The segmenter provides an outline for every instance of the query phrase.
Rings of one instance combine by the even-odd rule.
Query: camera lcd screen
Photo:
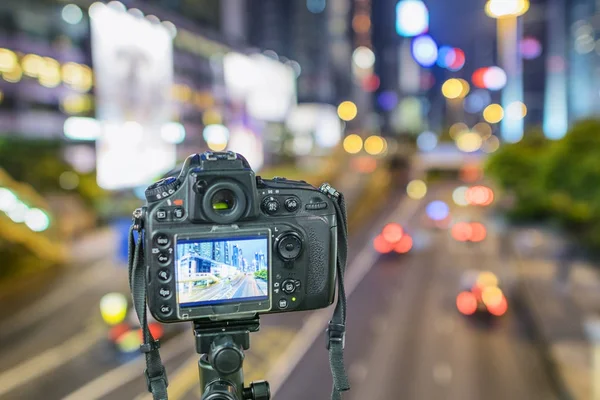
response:
[[[213,305],[223,305],[242,302],[267,300],[269,293],[270,260],[268,256],[268,238],[264,236],[249,236],[244,237],[209,239],[194,239],[178,240],[176,247],[176,277],[178,301],[180,307],[185,308]]]

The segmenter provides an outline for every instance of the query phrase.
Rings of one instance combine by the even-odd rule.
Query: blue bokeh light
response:
[[[426,208],[426,213],[431,219],[435,221],[439,221],[443,220],[447,218],[449,214],[449,207],[445,202],[438,200],[429,203]]]
[[[400,0],[396,6],[396,32],[401,36],[410,37],[419,35],[427,31],[429,27],[429,13],[427,8],[421,0]]]
[[[382,110],[386,111],[390,111],[394,109],[398,103],[398,94],[394,91],[389,90],[381,92],[378,96],[377,99],[378,104]]]
[[[464,104],[464,108],[466,112],[473,113],[479,113],[487,106],[491,103],[491,95],[487,90],[483,89],[474,90],[470,95],[465,98]]]
[[[420,150],[424,152],[433,151],[436,147],[438,142],[438,138],[436,134],[432,132],[426,131],[422,133],[417,137],[417,145]]]
[[[437,65],[441,67],[442,68],[448,68],[455,60],[455,52],[453,48],[449,46],[441,46],[439,49],[438,54]]]
[[[316,14],[320,13],[324,11],[326,7],[326,0],[307,0],[306,3],[307,9],[312,13]]]
[[[434,65],[438,59],[438,51],[437,44],[431,36],[427,35],[422,35],[414,39],[412,43],[412,53],[413,57],[417,63],[424,67],[430,67]]]

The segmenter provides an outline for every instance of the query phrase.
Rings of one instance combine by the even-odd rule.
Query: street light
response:
[[[526,13],[529,8],[529,0],[488,0],[485,7],[486,14],[491,17],[497,19],[497,30],[498,52],[501,67],[505,71],[507,79],[506,85],[502,92],[502,105],[505,109],[509,104],[517,102],[522,102],[523,98],[522,69],[522,61],[519,49],[519,40],[518,17]],[[505,118],[501,122],[501,135],[505,141],[514,143],[520,141],[523,136],[523,119]]]

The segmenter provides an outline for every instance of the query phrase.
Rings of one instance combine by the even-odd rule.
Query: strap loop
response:
[[[140,351],[143,353],[149,353],[156,350],[160,349],[160,342],[159,340],[155,340],[148,343],[143,343],[140,347]]]
[[[150,393],[154,393],[153,388],[154,384],[157,383],[165,388],[168,387],[168,380],[164,366],[163,366],[158,374],[154,376],[150,376],[148,369],[144,369],[144,377],[145,375],[148,390]]]
[[[328,339],[327,341],[326,348],[329,350],[333,342],[341,343],[342,349],[345,348],[345,324],[337,324],[330,321],[328,327],[326,331],[328,335]]]

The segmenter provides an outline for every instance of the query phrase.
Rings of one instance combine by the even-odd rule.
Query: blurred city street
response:
[[[199,346],[230,393],[217,395],[226,400],[269,400],[248,388],[252,381],[268,380],[273,400],[330,399],[341,355],[328,339],[344,343],[343,361],[352,390],[340,394],[345,400],[600,400],[600,2],[594,0],[3,0],[0,6],[0,400],[150,400],[144,352],[156,352],[149,336],[158,340],[168,379],[170,400],[216,399],[211,372],[198,371]],[[243,358],[244,388],[232,372],[241,358],[242,326],[252,331],[257,314],[261,321]],[[344,284],[348,307],[343,319],[327,304],[341,298],[339,282]],[[144,290],[148,310],[147,333],[140,324],[132,300],[139,304]],[[345,196],[348,237],[343,229],[340,191]],[[336,270],[346,247],[349,253],[344,277]],[[151,383],[162,383],[159,368]],[[139,242],[131,253],[130,236]]]

